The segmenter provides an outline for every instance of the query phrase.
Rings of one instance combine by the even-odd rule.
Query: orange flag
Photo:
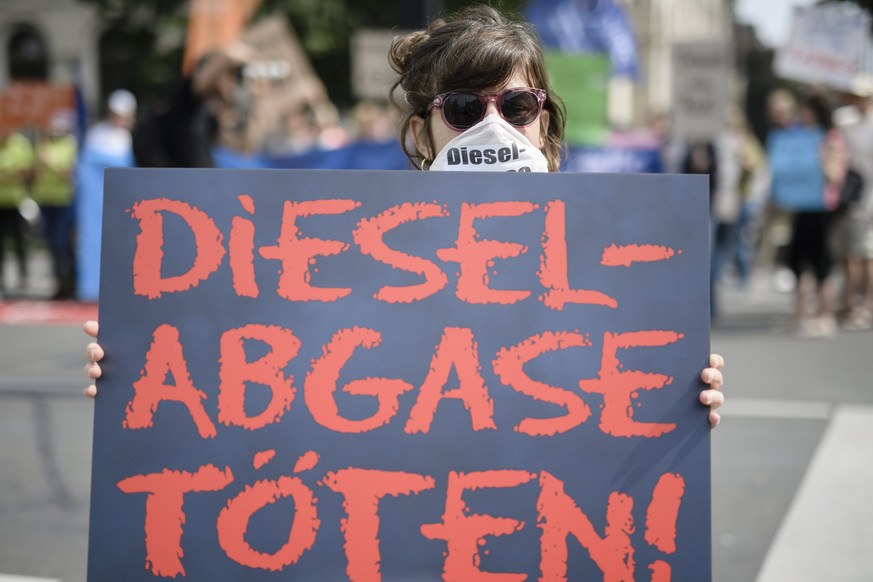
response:
[[[186,45],[183,63],[183,72],[188,74],[200,57],[209,51],[221,48],[238,39],[241,35],[261,0],[190,0],[189,17]]]

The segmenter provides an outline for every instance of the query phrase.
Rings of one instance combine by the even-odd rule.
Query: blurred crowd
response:
[[[77,132],[74,116],[66,111],[53,116],[48,130],[0,130],[0,299],[32,298],[29,250],[45,246],[51,257],[53,289],[47,299],[94,302],[98,299],[101,220],[104,169],[114,167],[216,168],[215,151],[231,152],[237,160],[249,155],[279,160],[318,150],[336,150],[354,143],[381,144],[397,142],[394,110],[385,103],[361,101],[344,121],[331,102],[318,98],[318,87],[309,92],[304,86],[299,95],[286,95],[279,104],[257,99],[268,90],[269,76],[246,75],[246,46],[236,43],[226,49],[204,55],[189,74],[183,76],[158,99],[140,105],[132,93],[123,89],[113,91],[103,105],[103,115],[84,132]],[[17,270],[3,265],[7,248],[12,251]]]
[[[773,90],[768,97],[766,138],[761,142],[751,130],[744,116],[737,109],[728,112],[723,132],[713,140],[679,144],[664,133],[662,153],[668,171],[709,175],[712,218],[711,303],[713,319],[720,316],[719,290],[730,284],[745,289],[756,266],[766,267],[777,290],[794,293],[793,330],[802,337],[828,338],[840,327],[851,331],[873,329],[873,109],[871,105],[872,88],[860,87],[852,92],[837,92],[814,88]]]
[[[207,54],[159,100],[138,105],[134,96],[126,90],[113,91],[105,104],[105,115],[78,140],[72,118],[61,114],[52,119],[49,131],[0,134],[0,244],[16,258],[17,278],[1,262],[6,252],[0,252],[0,293],[4,297],[20,296],[28,284],[28,232],[40,232],[39,240],[50,252],[54,282],[52,298],[96,301],[98,293],[103,170],[108,167],[214,167],[216,149],[273,159],[361,144],[396,142],[396,116],[387,103],[362,102],[345,118],[314,89],[301,88],[298,93],[264,107],[270,77],[249,74],[244,47],[233,45],[230,50]],[[738,107],[727,112],[722,133],[709,141],[684,142],[671,136],[666,115],[656,120],[650,129],[659,135],[661,165],[667,172],[709,175],[712,218],[711,302],[713,319],[721,314],[719,292],[727,285],[745,289],[757,267],[773,275],[772,284],[794,295],[796,331],[807,337],[830,337],[837,329],[860,330],[873,328],[873,111],[870,104],[873,90],[839,93],[809,89],[795,92],[780,88],[771,93],[767,104],[769,124],[764,141],[757,138]]]

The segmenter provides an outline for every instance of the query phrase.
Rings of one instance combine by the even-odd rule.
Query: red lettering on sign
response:
[[[498,536],[509,535],[524,528],[524,523],[514,519],[481,514],[471,514],[463,499],[463,493],[467,490],[474,491],[483,488],[512,488],[529,482],[537,476],[527,471],[501,470],[466,473],[450,472],[448,478],[445,512],[440,523],[421,525],[421,533],[428,539],[446,541],[448,549],[444,562],[443,579],[447,582],[463,582],[471,580],[498,580],[507,582],[527,580],[525,574],[483,572],[479,568],[480,560],[479,551],[480,545],[484,545],[486,536]]]
[[[283,298],[295,301],[313,301],[332,302],[351,293],[350,288],[323,288],[310,285],[311,276],[310,267],[315,261],[315,257],[336,255],[347,250],[349,245],[341,241],[304,237],[300,237],[296,222],[298,217],[307,217],[317,215],[333,215],[346,213],[358,207],[360,203],[352,200],[330,199],[331,200],[291,201],[285,202],[280,236],[275,246],[262,247],[259,252],[263,258],[282,261],[277,293]]]
[[[255,453],[253,460],[253,468],[257,470],[261,468],[270,462],[275,456],[275,450],[271,449]]]
[[[440,522],[420,525],[420,532],[426,539],[446,541],[442,579],[450,581],[485,580],[526,580],[525,574],[482,572],[481,553],[488,554],[486,537],[510,535],[523,530],[525,523],[511,518],[473,513],[464,500],[465,492],[496,488],[515,488],[533,482],[540,488],[536,499],[537,525],[540,531],[540,580],[554,582],[568,580],[569,538],[571,534],[586,551],[607,582],[626,582],[635,579],[633,497],[619,491],[610,492],[605,510],[606,525],[601,536],[587,515],[565,491],[565,484],[549,472],[534,473],[520,470],[490,470],[478,472],[449,472],[445,493],[445,509]],[[246,567],[278,571],[298,562],[303,554],[314,547],[321,524],[313,491],[298,478],[284,476],[274,480],[259,481],[241,491],[220,510],[216,523],[219,545],[229,558]],[[433,477],[412,473],[350,467],[329,473],[318,483],[343,496],[344,517],[339,525],[345,539],[346,573],[353,582],[378,582],[381,576],[380,505],[383,498],[415,495],[435,488]],[[194,473],[165,469],[160,473],[130,476],[116,484],[123,493],[147,493],[145,512],[146,568],[160,576],[185,575],[181,542],[186,517],[183,508],[185,493],[223,490],[234,479],[229,467],[221,471],[207,464]],[[663,473],[655,485],[646,518],[645,540],[666,553],[676,553],[676,523],[685,485],[681,474]],[[291,498],[294,506],[287,542],[273,554],[259,551],[245,541],[252,515],[283,498]],[[647,565],[655,582],[670,582],[671,566],[661,559]],[[308,451],[297,460],[294,472],[311,470],[319,460],[315,451]],[[254,465],[257,470],[274,457],[274,450],[255,453]]]
[[[493,202],[478,204],[461,203],[461,209],[456,247],[437,250],[437,256],[444,261],[459,263],[460,270],[456,292],[457,297],[463,301],[473,304],[513,304],[530,296],[530,291],[510,290],[499,290],[490,288],[488,270],[494,263],[494,259],[505,259],[517,257],[528,251],[527,247],[518,243],[504,242],[493,240],[479,240],[479,234],[474,225],[474,220],[496,217],[517,217],[534,211],[538,206],[529,202]]]
[[[256,298],[260,293],[255,279],[254,262],[254,242],[255,228],[254,223],[250,220],[237,216],[232,219],[232,223],[229,240],[229,262],[232,273],[233,285],[235,291],[238,296]],[[238,198],[244,209],[252,215],[255,211],[253,199],[247,195],[242,195]]]
[[[408,433],[425,433],[429,431],[438,406],[441,400],[448,398],[461,400],[471,416],[473,430],[496,429],[493,419],[493,409],[494,405],[480,372],[478,349],[472,331],[468,328],[455,328],[447,327],[431,361],[428,374],[420,389],[419,396],[411,411],[404,431]],[[456,370],[459,385],[455,390],[443,391],[453,366]]]
[[[135,395],[127,405],[123,427],[130,429],[139,429],[153,426],[153,417],[159,404],[163,401],[179,402],[186,406],[202,438],[214,438],[217,434],[216,429],[206,412],[202,401],[206,399],[206,394],[195,388],[189,374],[188,366],[183,354],[178,329],[168,324],[164,324],[155,329],[151,345],[146,355],[146,360],[141,376],[133,385]],[[166,385],[167,373],[172,373],[176,385]]]
[[[534,436],[550,436],[568,431],[587,420],[591,413],[587,404],[574,392],[533,380],[524,371],[524,365],[543,354],[572,347],[583,347],[591,345],[590,341],[582,334],[566,332],[547,332],[529,338],[516,346],[501,349],[492,363],[495,373],[503,384],[536,400],[550,403],[565,408],[567,412],[564,416],[544,419],[526,418],[515,427],[515,431]]]
[[[229,501],[219,514],[216,523],[219,545],[229,558],[240,564],[248,567],[274,571],[278,571],[298,561],[303,554],[313,546],[321,521],[317,518],[316,501],[312,491],[296,477],[281,476],[276,480],[263,480],[246,487],[243,491]],[[272,554],[261,552],[251,547],[245,537],[251,517],[257,512],[280,499],[293,497],[294,511],[288,541],[278,550]]]
[[[296,474],[311,470],[316,466],[320,459],[319,455],[314,451],[310,450],[299,457],[294,466],[293,471]]]
[[[117,486],[123,493],[148,493],[145,508],[145,531],[146,567],[156,576],[174,577],[178,575],[186,576],[181,560],[184,554],[181,547],[181,539],[186,518],[183,508],[184,494],[194,492],[219,491],[234,480],[230,469],[226,468],[222,471],[212,465],[204,465],[193,474],[183,471],[172,471],[166,468],[163,472],[128,477],[118,482]]]
[[[428,476],[402,472],[349,468],[326,474],[322,483],[335,492],[340,493],[344,496],[343,506],[348,517],[341,520],[341,530],[345,537],[345,552],[348,563],[346,572],[352,582],[377,582],[381,579],[380,566],[381,559],[378,534],[380,523],[378,511],[380,501],[383,497],[415,494],[434,487],[434,479]]]
[[[633,419],[634,408],[632,402],[638,390],[648,390],[659,389],[672,382],[672,378],[661,374],[632,371],[618,371],[622,367],[617,355],[617,349],[622,348],[664,346],[680,340],[684,335],[671,331],[640,331],[615,334],[605,332],[600,371],[598,379],[584,379],[579,382],[579,387],[586,392],[602,394],[604,403],[599,426],[604,433],[619,437],[640,436],[654,438],[667,433],[677,428],[675,423],[654,423],[638,422]]]
[[[218,269],[224,256],[223,236],[211,218],[200,210],[183,202],[164,198],[136,202],[131,209],[131,216],[139,221],[140,232],[136,239],[136,248],[132,266],[134,293],[153,299],[159,298],[163,293],[185,291],[198,285]],[[171,212],[182,218],[194,234],[196,252],[193,266],[185,274],[163,278],[161,273],[164,254],[163,217],[162,212]]]
[[[399,269],[424,276],[425,281],[417,285],[403,286],[384,286],[374,295],[375,299],[391,303],[409,303],[420,300],[435,294],[447,285],[448,280],[441,268],[431,261],[392,249],[386,245],[383,239],[385,234],[400,225],[413,221],[436,217],[445,217],[449,215],[440,205],[419,202],[413,203],[408,202],[390,208],[375,217],[361,220],[353,234],[355,242],[359,245],[361,252],[396,269]]]
[[[664,473],[659,479],[654,489],[652,499],[646,513],[646,523],[645,540],[649,544],[668,554],[676,552],[676,526],[680,504],[685,490],[685,481],[681,475],[669,473]]]
[[[632,514],[633,499],[624,493],[614,492],[610,494],[607,507],[605,535],[601,537],[596,531],[589,518],[564,491],[564,483],[544,470],[540,475],[540,485],[541,489],[537,503],[538,514],[538,527],[542,530],[541,541],[541,581],[556,582],[565,582],[567,578],[568,537],[571,533],[585,549],[604,575],[603,582],[632,582],[634,578],[634,549],[629,538],[634,530]]]
[[[543,252],[540,261],[540,267],[538,274],[541,284],[549,290],[540,298],[547,307],[557,310],[562,310],[566,303],[599,305],[617,309],[618,303],[614,298],[602,292],[582,289],[571,289],[569,284],[566,227],[566,211],[564,201],[555,200],[545,205],[546,213],[545,226],[542,238]]]
[[[226,331],[221,335],[219,369],[220,388],[218,398],[218,421],[229,426],[240,426],[251,431],[279,421],[292,404],[295,394],[292,375],[285,376],[283,369],[298,353],[300,342],[290,330],[276,326],[250,324],[239,328]],[[250,381],[268,387],[271,393],[269,404],[257,416],[248,416],[245,409],[246,386]],[[270,348],[269,352],[257,360],[248,363],[244,344],[246,340],[256,340],[266,343]]]
[[[670,582],[672,573],[671,567],[668,563],[661,560],[656,560],[648,566],[649,570],[652,572],[650,582]]]
[[[400,379],[368,378],[351,381],[342,390],[347,393],[362,396],[372,396],[378,398],[378,411],[366,419],[352,420],[343,417],[339,412],[335,396],[341,370],[351,357],[358,346],[368,349],[378,346],[381,341],[381,334],[371,329],[355,327],[350,329],[339,330],[323,350],[323,355],[313,362],[304,384],[304,398],[314,420],[325,427],[338,432],[351,433],[362,433],[386,424],[396,415],[399,404],[398,399],[400,395],[412,389],[412,385]]]
[[[604,249],[602,255],[601,264],[605,266],[623,266],[628,267],[637,262],[653,262],[667,260],[674,256],[676,253],[673,248],[655,245],[641,245],[633,244],[620,246],[613,244]]]

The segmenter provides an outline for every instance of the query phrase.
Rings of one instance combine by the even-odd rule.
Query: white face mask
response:
[[[548,172],[548,163],[543,153],[522,134],[498,115],[490,114],[482,121],[449,141],[436,157],[430,167],[431,171],[495,171],[518,172]]]

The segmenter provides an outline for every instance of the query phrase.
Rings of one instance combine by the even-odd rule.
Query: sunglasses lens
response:
[[[457,129],[468,129],[477,123],[482,119],[484,111],[484,106],[476,94],[455,93],[447,96],[443,104],[443,114],[447,123]]]
[[[503,95],[501,107],[501,114],[506,121],[517,126],[527,126],[535,120],[539,112],[539,103],[535,94],[525,91],[510,91]]]

